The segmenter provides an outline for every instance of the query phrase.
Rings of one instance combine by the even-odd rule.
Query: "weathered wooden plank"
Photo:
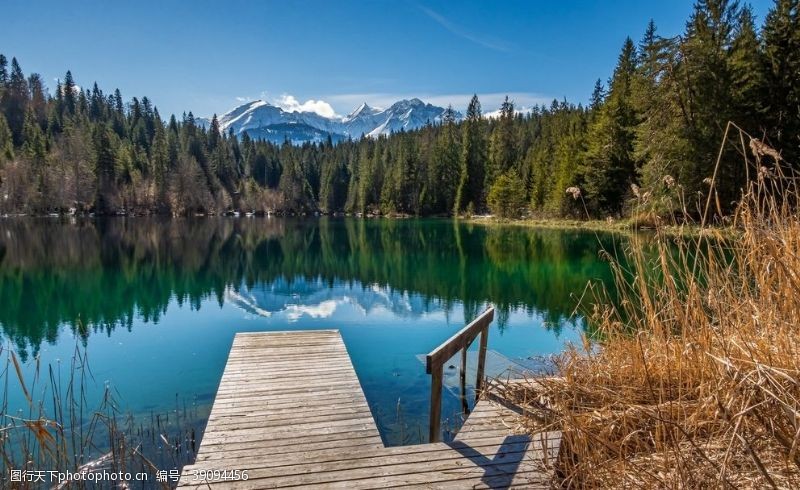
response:
[[[281,400],[293,400],[306,399],[311,398],[307,395],[312,392],[315,398],[320,398],[324,396],[329,398],[341,396],[343,397],[348,394],[352,394],[353,390],[349,387],[340,387],[336,386],[325,390],[306,390],[306,392],[295,390],[282,393],[265,394],[265,395],[254,394],[250,398],[254,399],[261,398],[267,401],[273,400],[277,402]],[[235,396],[231,396],[224,400],[220,400],[221,404],[230,405],[234,405],[243,400]]]
[[[287,377],[286,379],[275,379],[274,384],[266,385],[258,380],[240,381],[236,381],[226,384],[224,389],[217,392],[220,394],[237,393],[243,390],[247,390],[250,393],[283,392],[290,390],[311,390],[318,387],[327,387],[336,385],[357,386],[357,382],[349,377],[337,375],[338,376],[323,377],[316,379],[308,379],[302,378],[295,380]]]
[[[275,387],[262,385],[248,391],[244,394],[265,394],[272,393],[276,394],[281,393],[285,394],[287,393],[306,394],[315,392],[318,387],[312,386],[293,386],[289,385],[280,385]],[[323,385],[329,387],[346,387],[359,388],[360,386],[356,380],[344,380],[342,381],[337,381]],[[234,389],[230,389],[226,388],[217,392],[221,395],[229,395],[240,396],[242,390]]]
[[[243,373],[239,372],[227,373],[221,378],[227,382],[223,386],[239,383],[264,384],[268,380],[269,385],[293,382],[299,382],[310,383],[328,378],[334,378],[347,379],[353,381],[351,372],[344,370],[333,371],[329,370],[307,375],[300,375],[296,374],[300,369],[277,372],[272,371]]]
[[[259,374],[263,376],[270,375],[269,376],[290,374],[299,369],[307,368],[307,363],[299,363],[295,365],[280,364],[273,368],[267,366],[261,365],[257,367],[250,367],[242,368],[230,367],[225,371],[224,379],[229,379],[237,377],[242,377],[251,376],[255,374]],[[349,371],[347,368],[342,366],[341,363],[332,363],[328,364],[318,364],[314,367],[314,371],[318,373],[345,373]]]
[[[301,443],[267,447],[260,446],[255,448],[248,446],[242,446],[238,448],[226,446],[225,451],[209,452],[202,458],[198,457],[195,464],[200,465],[205,462],[213,465],[218,461],[233,459],[242,460],[246,458],[255,458],[276,463],[276,465],[295,464],[297,458],[304,458],[308,455],[320,454],[329,451],[339,454],[346,454],[351,450],[380,450],[384,449],[383,443],[372,436],[356,437],[348,439],[337,438],[331,441],[309,443],[305,440]],[[341,451],[344,446],[348,447],[348,451]]]
[[[324,346],[316,347],[309,347],[307,351],[302,345],[284,349],[277,349],[265,355],[261,355],[258,349],[254,349],[250,352],[243,352],[236,355],[232,360],[236,361],[253,360],[257,360],[261,359],[265,360],[298,359],[325,359],[331,354],[329,348]]]
[[[338,340],[334,337],[329,337],[331,338],[307,340],[288,339],[281,341],[272,339],[268,340],[262,340],[244,343],[242,342],[235,343],[236,350],[235,355],[240,355],[254,352],[266,347],[270,348],[270,354],[285,349],[294,349],[300,346],[315,347],[321,347],[335,345]]]
[[[370,413],[369,407],[365,403],[359,405],[351,403],[339,405],[326,404],[317,406],[309,405],[303,405],[303,410],[298,410],[298,407],[279,408],[271,405],[266,407],[255,407],[245,415],[234,412],[217,411],[213,416],[209,418],[209,422],[215,421],[224,422],[233,418],[243,417],[249,420],[257,419],[262,420],[302,419],[307,420],[316,417],[324,417],[329,416],[334,413],[340,415],[351,414],[355,415],[365,413]]]
[[[368,411],[356,415],[346,414],[339,416],[332,414],[328,418],[322,417],[316,417],[311,420],[307,420],[299,418],[293,419],[290,426],[291,431],[295,432],[304,431],[314,431],[326,429],[335,430],[336,427],[358,425],[369,425],[373,420],[371,413]],[[209,434],[220,433],[228,433],[238,430],[244,430],[251,431],[255,430],[264,431],[283,431],[287,429],[287,424],[285,420],[280,420],[274,421],[254,419],[254,420],[242,418],[231,422],[217,420],[214,424],[214,430],[205,432]]]
[[[208,452],[214,452],[221,455],[229,450],[245,449],[256,451],[262,450],[269,453],[276,448],[285,448],[290,451],[307,446],[311,447],[320,444],[326,444],[332,447],[344,447],[363,443],[365,439],[379,443],[381,438],[368,431],[363,431],[341,432],[329,434],[319,434],[289,437],[278,437],[254,441],[216,441],[203,442],[208,448]],[[205,452],[198,455],[198,459],[204,456]],[[211,446],[225,446],[215,448]]]
[[[298,408],[306,408],[313,410],[317,407],[329,407],[332,411],[341,408],[364,407],[369,407],[365,402],[354,397],[350,397],[343,393],[339,394],[333,393],[334,394],[312,399],[304,398],[294,398],[272,399],[266,398],[262,400],[256,399],[252,399],[248,402],[242,401],[233,401],[222,403],[214,413],[222,415],[224,414],[239,413],[244,407],[252,407],[249,409],[255,412],[260,410],[271,411],[295,410]]]

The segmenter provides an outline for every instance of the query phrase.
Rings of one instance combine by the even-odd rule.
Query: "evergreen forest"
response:
[[[663,215],[679,211],[677,201],[662,196],[679,190],[689,203],[703,200],[717,159],[721,159],[716,187],[721,209],[730,209],[740,195],[748,174],[735,147],[719,148],[729,121],[780,153],[779,162],[800,163],[800,0],[777,0],[760,26],[748,6],[732,0],[698,0],[680,36],[663,37],[652,20],[640,40],[623,39],[613,74],[596,82],[587,105],[561,100],[520,112],[507,97],[497,117],[485,118],[478,96],[473,97],[462,120],[449,107],[442,118],[419,129],[375,138],[295,145],[271,143],[223,132],[215,115],[206,129],[191,112],[164,118],[149,97],[124,99],[119,90],[105,92],[96,84],[81,88],[68,70],[51,91],[38,73],[25,74],[19,60],[0,55],[0,214],[94,213],[103,214],[219,214],[234,211],[265,213],[352,213],[394,215],[467,215],[487,212],[503,217],[629,217],[637,200],[646,192]]]

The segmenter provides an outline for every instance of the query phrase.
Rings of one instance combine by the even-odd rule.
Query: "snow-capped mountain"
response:
[[[416,97],[410,100],[402,100],[395,103],[387,109],[375,115],[380,124],[370,131],[367,135],[372,137],[376,137],[380,135],[385,135],[402,130],[412,130],[423,126],[428,123],[436,123],[440,121],[445,109],[428,104],[426,104]]]
[[[287,139],[296,144],[307,142],[323,142],[330,136],[334,142],[349,138],[357,139],[363,136],[374,137],[390,134],[402,130],[406,131],[416,129],[428,123],[439,123],[446,109],[414,99],[397,101],[386,109],[374,108],[364,103],[345,117],[325,117],[314,112],[303,112],[289,111],[262,100],[252,101],[235,108],[218,118],[222,131],[231,131],[239,137],[246,133],[251,137],[281,143]],[[210,118],[197,118],[197,124],[208,127]],[[460,119],[461,115],[456,112],[456,118]]]

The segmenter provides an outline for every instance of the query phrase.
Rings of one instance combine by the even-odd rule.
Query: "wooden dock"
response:
[[[236,334],[195,464],[184,467],[179,486],[191,488],[258,489],[291,487],[314,488],[549,488],[551,471],[547,469],[558,453],[560,439],[556,432],[535,436],[513,434],[515,412],[487,399],[480,401],[453,441],[398,447],[384,447],[340,334],[335,330]],[[236,470],[246,470],[247,479],[229,479]]]

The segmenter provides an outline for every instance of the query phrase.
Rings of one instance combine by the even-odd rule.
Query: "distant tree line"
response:
[[[728,120],[782,152],[782,161],[798,164],[800,153],[800,0],[776,0],[759,30],[749,7],[730,0],[699,0],[681,36],[661,38],[652,21],[638,45],[626,38],[613,73],[606,84],[597,82],[588,107],[559,100],[521,115],[507,98],[496,117],[486,119],[476,96],[470,102],[462,122],[449,107],[441,121],[413,131],[337,143],[275,144],[222,132],[215,116],[207,130],[190,113],[164,120],[147,96],[124,103],[119,90],[107,95],[96,86],[79,89],[69,71],[51,95],[37,73],[26,78],[17,60],[0,56],[0,213],[77,212],[155,214],[219,213],[231,210],[266,212],[339,212],[425,215],[492,213],[512,218],[528,213],[545,216],[622,216],[630,213],[632,203],[646,191],[665,214],[677,210],[676,201],[662,197],[677,188],[689,201],[709,191],[704,182],[711,176]],[[747,176],[741,157],[732,149],[723,150],[717,190],[723,208],[736,200]]]

